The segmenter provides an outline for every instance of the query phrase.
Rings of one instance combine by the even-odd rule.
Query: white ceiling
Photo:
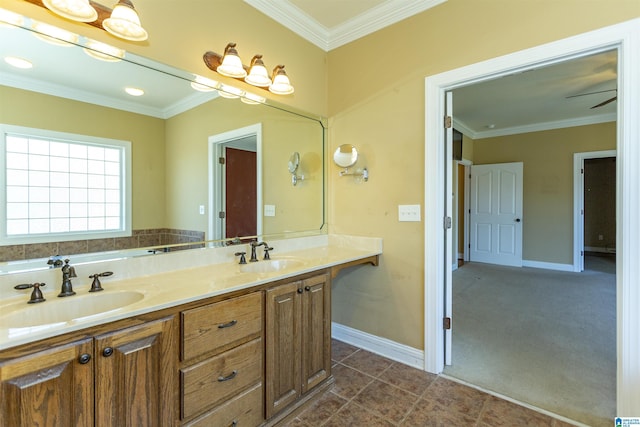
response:
[[[454,126],[473,139],[612,121],[615,120],[617,102],[613,102],[596,109],[589,108],[616,95],[617,57],[615,50],[518,73],[454,90]],[[331,50],[392,24],[438,5],[447,0],[243,0],[299,35],[327,51]],[[568,96],[607,90],[611,91],[572,98]]]

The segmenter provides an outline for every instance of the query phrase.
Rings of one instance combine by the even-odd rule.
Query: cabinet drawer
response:
[[[188,418],[231,397],[254,383],[262,382],[263,374],[263,344],[262,339],[258,338],[226,352],[181,370],[182,408],[182,419]]]
[[[202,307],[182,312],[182,331],[183,335],[182,360],[188,360],[209,353],[222,351],[234,344],[260,336],[262,329],[262,293],[256,292],[251,294],[212,304]]]
[[[236,397],[206,414],[184,425],[186,427],[227,427],[232,426],[245,427],[252,427],[257,426],[264,421],[263,410],[263,389],[262,384],[258,384],[253,387],[245,391]]]

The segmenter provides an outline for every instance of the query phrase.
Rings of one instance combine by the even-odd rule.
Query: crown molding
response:
[[[495,137],[558,129],[582,126],[617,121],[617,113],[609,113],[605,114],[595,115],[578,118],[520,126],[498,129],[493,129],[485,131],[474,131],[468,126],[454,116],[453,123],[453,127],[461,132],[465,135],[474,140]]]
[[[379,30],[421,12],[445,2],[447,0],[389,0],[331,29],[324,26],[297,7],[287,1],[259,0],[243,0],[247,3],[302,37],[325,51],[329,51]]]

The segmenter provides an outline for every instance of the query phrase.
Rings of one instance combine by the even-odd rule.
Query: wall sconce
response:
[[[350,144],[343,144],[338,147],[334,153],[333,158],[335,164],[345,169],[340,172],[340,176],[351,176],[362,177],[365,182],[367,182],[369,177],[368,170],[366,167],[360,172],[349,172],[349,168],[353,166],[357,162],[358,156],[357,148]]]
[[[288,170],[292,175],[291,179],[293,184],[291,185],[296,186],[298,182],[304,180],[304,175],[298,176],[296,172],[299,166],[300,161],[300,157],[298,152],[294,152],[289,159],[288,164]]]
[[[91,0],[25,0],[28,2],[43,7],[64,18],[79,22],[83,22],[98,28],[102,29],[119,38],[132,41],[143,41],[148,38],[148,34],[145,29],[141,26],[140,19],[131,1],[129,0],[119,0],[113,10]]]
[[[216,52],[208,51],[203,55],[203,59],[208,68],[222,75],[240,80],[257,87],[266,88],[274,94],[283,95],[288,95],[293,93],[294,89],[284,69],[284,65],[278,65],[274,68],[271,78],[260,54],[254,56],[251,61],[249,67],[243,65],[236,48],[236,43],[228,43],[222,56]]]

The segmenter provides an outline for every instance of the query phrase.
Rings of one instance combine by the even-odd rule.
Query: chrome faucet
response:
[[[69,265],[70,260],[65,258],[65,265],[61,268],[62,274],[62,284],[61,291],[58,295],[58,297],[64,297],[68,296],[75,295],[76,292],[74,292],[72,287],[71,278],[77,277],[75,272],[75,268]]]

